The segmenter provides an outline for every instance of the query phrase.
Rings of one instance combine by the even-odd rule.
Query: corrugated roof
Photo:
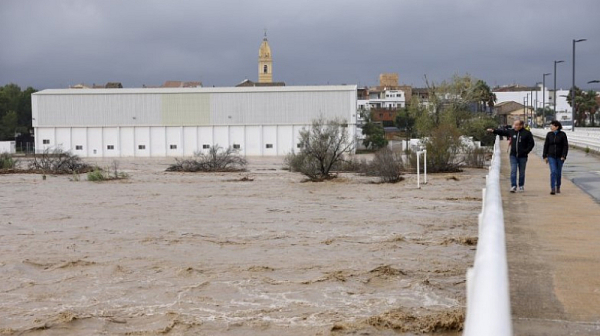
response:
[[[329,85],[325,86],[287,86],[251,87],[222,87],[200,88],[134,88],[112,89],[48,89],[36,92],[34,95],[75,95],[90,94],[94,95],[103,94],[124,94],[163,93],[219,93],[252,92],[295,92],[318,91],[356,91],[358,85]]]

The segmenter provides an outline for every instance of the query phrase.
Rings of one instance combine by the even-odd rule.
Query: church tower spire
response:
[[[265,28],[264,38],[259,49],[258,66],[259,67],[258,72],[258,83],[273,83],[272,72],[272,59],[271,50],[267,38],[267,33]]]

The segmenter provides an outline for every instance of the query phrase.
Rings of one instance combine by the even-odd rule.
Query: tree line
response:
[[[575,114],[576,124],[580,126],[586,126],[586,123],[593,127],[596,126],[596,120],[595,115],[599,108],[600,98],[596,91],[591,90],[585,91],[581,90],[579,87],[575,86]],[[573,90],[570,90],[567,99],[568,104],[572,107],[573,105],[572,98]]]
[[[394,124],[405,133],[406,138],[418,138],[427,137],[436,132],[448,132],[454,135],[462,135],[471,136],[477,141],[481,141],[483,145],[491,145],[495,138],[484,130],[487,128],[496,127],[498,123],[489,113],[484,113],[495,106],[496,96],[484,81],[476,79],[468,75],[463,76],[455,75],[450,80],[437,83],[426,80],[428,95],[427,103],[420,101],[417,97],[413,97],[411,101],[405,107],[397,109]],[[363,129],[364,138],[363,145],[368,148],[377,149],[387,146],[387,142],[382,124],[374,122],[369,111],[361,111],[365,122]]]
[[[30,133],[33,129],[32,124],[31,94],[38,91],[30,86],[23,90],[18,85],[10,83],[0,88],[0,141],[11,140],[18,138],[30,138]]]

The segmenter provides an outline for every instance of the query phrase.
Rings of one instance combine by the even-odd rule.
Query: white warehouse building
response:
[[[343,85],[337,86],[232,87],[223,88],[127,89],[53,89],[40,91],[32,95],[32,113],[36,151],[41,152],[48,149],[59,148],[84,157],[148,157],[191,156],[198,151],[205,151],[212,146],[232,147],[240,150],[240,154],[251,156],[284,155],[299,147],[298,135],[301,129],[310,127],[313,120],[320,117],[327,119],[339,118],[347,121],[350,139],[354,139],[356,131],[356,85]]]

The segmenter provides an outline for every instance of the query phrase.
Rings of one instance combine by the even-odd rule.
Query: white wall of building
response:
[[[552,109],[554,108],[554,93],[546,87],[542,91],[541,84],[538,91],[524,91],[502,92],[494,92],[497,99],[496,104],[509,101],[513,101],[518,103],[523,104],[527,101],[527,105],[536,108],[542,108],[543,104],[543,92],[545,92],[545,100],[546,106]],[[560,89],[557,90],[556,111],[571,111],[571,108],[567,101],[566,97],[570,91]]]
[[[363,107],[367,110],[369,110],[372,108],[382,108],[391,109],[404,108],[406,105],[406,97],[404,91],[400,90],[386,90],[381,92],[377,92],[369,95],[369,100],[361,100],[357,102],[358,108]]]
[[[172,126],[132,127],[95,127],[75,128],[63,127],[41,128],[36,129],[36,138],[40,138],[40,146],[38,152],[58,148],[71,151],[75,154],[84,157],[173,157],[190,156],[197,152],[207,152],[209,147],[217,145],[223,147],[239,147],[241,154],[251,156],[270,156],[285,155],[298,148],[299,143],[298,138],[299,132],[308,125],[295,125],[203,126],[189,127]],[[354,131],[349,126],[350,135],[354,138]]]
[[[0,154],[5,153],[11,154],[15,154],[16,152],[16,142],[14,141],[0,141]]]
[[[324,86],[320,87],[307,87],[176,89],[53,90],[41,91],[32,95],[33,121],[35,132],[36,150],[40,152],[47,149],[60,148],[83,157],[173,157],[190,156],[199,151],[207,151],[210,146],[237,147],[242,155],[284,155],[298,148],[298,136],[301,129],[310,127],[312,120],[322,116],[326,119],[340,118],[347,121],[349,134],[354,139],[356,120],[356,86]]]

